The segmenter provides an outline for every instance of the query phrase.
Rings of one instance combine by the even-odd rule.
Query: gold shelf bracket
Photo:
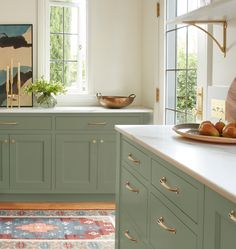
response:
[[[224,55],[225,58],[226,54],[226,48],[227,38],[226,40],[227,34],[227,21],[223,20],[204,20],[202,21],[184,21],[183,23],[194,26],[195,27],[199,29],[211,37],[216,44]],[[223,44],[221,45],[217,39],[209,32],[203,28],[199,26],[201,24],[221,24],[223,29]]]

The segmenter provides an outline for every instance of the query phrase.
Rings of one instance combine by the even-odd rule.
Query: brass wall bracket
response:
[[[224,55],[224,57],[226,56],[226,52],[227,34],[227,21],[223,20],[208,20],[204,21],[205,20],[201,21],[184,21],[183,23],[194,26],[204,32],[211,37],[216,44]],[[221,24],[223,29],[223,44],[221,45],[217,39],[209,32],[203,28],[198,25],[201,24]]]

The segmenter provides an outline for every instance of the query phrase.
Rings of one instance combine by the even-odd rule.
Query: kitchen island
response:
[[[174,133],[171,126],[144,126],[115,126],[118,132],[118,147],[119,153],[117,175],[117,206],[118,210],[117,223],[117,249],[132,248],[151,248],[160,249],[165,248],[218,249],[235,249],[236,239],[236,145],[223,145],[200,142],[183,138]]]

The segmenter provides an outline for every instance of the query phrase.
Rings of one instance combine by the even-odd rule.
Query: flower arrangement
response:
[[[65,94],[66,92],[65,86],[60,82],[48,81],[43,78],[45,77],[42,77],[38,79],[31,84],[25,87],[24,90],[25,93],[34,93],[37,99],[37,103],[41,105],[43,107],[54,107],[57,102],[55,98],[51,95]]]

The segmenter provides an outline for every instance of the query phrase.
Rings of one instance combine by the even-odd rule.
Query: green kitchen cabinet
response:
[[[229,201],[222,197],[218,194],[211,190],[206,187],[205,196],[205,228],[204,245],[204,249],[236,249],[236,204]]]
[[[0,135],[0,189],[4,189],[5,190],[9,189],[9,139],[7,135]]]
[[[102,134],[104,135],[100,135],[97,139],[97,171],[98,169],[97,176],[97,189],[99,192],[106,193],[110,193],[114,194],[115,193],[116,171],[116,142],[115,138],[116,138],[114,134]]]
[[[57,135],[56,138],[56,190],[59,190],[63,192],[73,192],[78,193],[95,192],[96,186],[96,181],[97,147],[97,143],[96,136],[92,135],[67,134],[65,135]]]
[[[105,134],[99,136],[91,134],[86,135],[78,134],[68,134],[64,135],[56,135],[56,189],[64,192],[89,193],[115,193],[115,162],[116,152],[115,135],[113,134],[109,135]]]
[[[51,189],[51,169],[52,171],[51,162],[52,158],[51,153],[51,135],[44,135],[26,134],[18,135],[20,134],[9,135],[10,157],[10,187],[11,191],[18,192],[30,193],[39,192]]]

